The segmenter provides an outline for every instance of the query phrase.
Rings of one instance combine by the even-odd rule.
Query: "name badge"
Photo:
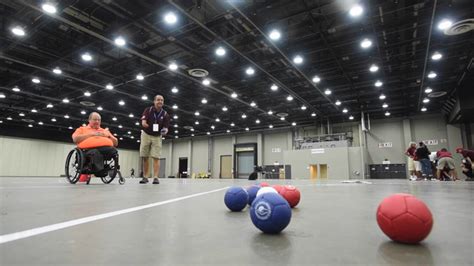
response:
[[[159,130],[159,124],[153,124],[153,132],[158,132]]]

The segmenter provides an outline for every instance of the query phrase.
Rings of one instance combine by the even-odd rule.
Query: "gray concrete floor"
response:
[[[474,265],[474,211],[473,204],[474,182],[411,182],[403,180],[371,180],[374,184],[343,184],[336,180],[317,182],[306,180],[281,181],[271,180],[271,184],[290,183],[299,187],[303,197],[300,203],[293,211],[293,217],[288,227],[280,235],[265,235],[252,225],[247,208],[239,213],[228,212],[223,202],[224,190],[112,217],[0,244],[0,265],[69,265],[74,264],[97,265],[337,265]],[[80,184],[70,185],[61,178],[4,178],[0,179],[0,236],[21,231],[85,217],[172,199],[234,185],[246,186],[255,182],[244,180],[204,180],[162,179],[160,185],[138,185],[138,179],[127,179],[127,183],[122,186],[115,182],[109,185],[102,184],[99,179],[94,179],[91,185]],[[434,224],[431,234],[419,245],[403,245],[392,242],[381,232],[376,223],[375,212],[379,203],[384,197],[397,192],[411,193],[425,201],[434,215]]]

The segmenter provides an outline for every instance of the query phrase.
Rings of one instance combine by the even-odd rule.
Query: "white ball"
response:
[[[256,195],[256,197],[258,197],[263,194],[268,193],[275,193],[279,194],[278,193],[273,187],[263,187],[259,189]]]

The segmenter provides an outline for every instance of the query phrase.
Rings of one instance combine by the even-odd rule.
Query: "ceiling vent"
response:
[[[91,107],[95,106],[95,103],[88,101],[81,101],[80,104],[87,107]]]
[[[455,23],[450,27],[444,31],[444,34],[447,35],[457,35],[461,34],[474,30],[474,19],[467,19],[465,20],[459,21]]]
[[[288,113],[284,113],[283,112],[275,114],[279,117],[287,117],[288,115]]]
[[[23,121],[27,123],[34,123],[35,121],[31,119],[20,119]]]
[[[428,97],[433,98],[441,97],[447,94],[445,91],[440,91],[438,92],[433,92],[429,94],[428,93]]]
[[[197,69],[192,69],[188,70],[189,75],[191,75],[191,76],[200,78],[205,77],[209,75],[209,72],[207,70],[203,69],[199,69],[195,68]]]

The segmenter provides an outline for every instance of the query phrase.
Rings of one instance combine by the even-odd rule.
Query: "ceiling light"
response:
[[[109,83],[110,84],[108,84],[104,87],[108,90],[113,90],[114,88],[114,86],[113,85]]]
[[[64,115],[64,118],[69,119],[70,117],[68,115]]]
[[[364,38],[360,44],[362,48],[366,49],[370,47],[371,47],[372,43],[371,40],[370,40],[366,38],[365,40]]]
[[[234,91],[231,95],[232,98],[237,98],[238,96]]]
[[[178,107],[175,103],[172,107],[172,109],[178,109]]]
[[[126,43],[125,39],[123,37],[119,36],[120,37],[115,38],[114,42],[117,46],[121,46],[120,47],[125,45]]]
[[[429,87],[427,87],[424,92],[428,94],[432,92],[433,90]]]
[[[274,84],[271,85],[271,90],[273,91],[277,91],[278,90],[278,86]]]
[[[252,67],[248,67],[246,70],[246,74],[248,75],[252,75],[256,72],[255,71]]]
[[[221,119],[217,118],[216,117],[215,122],[220,122],[220,120]]]
[[[54,118],[51,119],[52,122],[56,122],[57,120]]]
[[[202,82],[202,84],[206,86],[210,85],[210,80],[208,79],[203,79]]]
[[[200,114],[197,110],[194,114],[195,116],[199,116]]]
[[[438,75],[434,72],[432,71],[426,76],[431,79],[432,79],[436,77]]]
[[[147,95],[142,95],[141,99],[144,100],[148,100],[148,99]]]
[[[37,113],[37,110],[33,108],[31,111],[31,112],[36,113]]]
[[[424,98],[423,101],[423,103],[427,103],[431,101],[427,98]]]
[[[257,119],[255,122],[257,124],[261,123],[259,122],[261,121]]]
[[[280,117],[280,120],[284,121],[285,119],[285,117]]]
[[[123,128],[123,126],[122,125],[118,125],[118,128]]]
[[[324,93],[327,95],[329,95],[333,92],[329,89],[326,89]]]
[[[301,105],[301,110],[306,110],[307,108],[304,104],[302,107]]]
[[[296,126],[296,122],[292,122],[292,126]]]
[[[173,118],[174,119],[178,119],[179,118],[178,115],[174,115]]]
[[[248,117],[247,116],[246,114],[242,114],[242,116],[240,116],[244,119]]]
[[[352,6],[349,12],[350,16],[355,17],[356,17],[360,16],[363,12],[363,8],[359,5],[355,4],[357,5]]]
[[[370,72],[377,72],[379,68],[377,65],[373,64],[372,64],[369,69]]]
[[[278,40],[281,36],[281,34],[277,29],[276,31],[275,29],[271,31],[269,35],[270,39],[274,40]]]
[[[320,77],[316,75],[316,76],[313,77],[312,81],[315,83],[319,83],[321,81]]]
[[[175,136],[175,139],[178,139],[178,136]]]
[[[341,104],[341,103],[338,99],[335,103],[335,105],[340,106]]]
[[[298,55],[293,58],[293,62],[296,64],[300,64],[303,63],[303,58],[299,55]]]
[[[85,53],[81,55],[82,60],[86,61],[90,61],[92,60],[92,56],[88,53]]]
[[[19,36],[24,36],[25,34],[25,32],[23,28],[18,26],[15,26],[15,27],[11,29],[11,31],[14,35]]]
[[[268,113],[268,115],[273,115],[273,111],[270,110],[266,113]]]
[[[115,117],[112,118],[113,121],[117,121],[117,118]]]
[[[99,107],[98,105],[97,110],[102,111],[103,109],[100,105]]]
[[[247,127],[244,129],[247,131],[249,131],[249,128]]]
[[[142,80],[144,79],[144,76],[140,73],[136,75],[136,79],[141,81]]]
[[[82,109],[80,113],[84,115],[86,114],[86,111],[83,110]]]
[[[440,21],[438,25],[438,29],[443,30],[445,30],[451,27],[452,25],[452,21],[447,19],[444,19]]]
[[[38,84],[41,82],[40,79],[36,78],[33,78],[32,81],[33,83]]]
[[[314,117],[316,116],[316,113],[312,113],[311,116]]]
[[[56,7],[53,4],[49,3],[45,3],[42,5],[42,9],[46,12],[52,14],[56,13],[57,11]]]
[[[233,122],[229,125],[232,127],[236,126],[235,125]]]
[[[177,21],[177,17],[173,12],[169,12],[165,14],[164,19],[166,23],[172,25],[170,24],[175,24]]]
[[[213,130],[215,129],[215,126],[213,125],[212,124],[210,128]]]
[[[178,124],[176,124],[173,126],[177,128],[178,126]]]
[[[377,80],[374,85],[377,87],[381,87],[383,84],[381,81]]]
[[[294,98],[290,95],[288,95],[286,99],[288,100],[286,101],[292,101]]]
[[[230,132],[229,128],[228,130],[226,130],[227,133],[231,133]]]
[[[384,94],[381,94],[379,97],[379,99],[383,100],[387,98],[386,97]]]
[[[57,67],[53,69],[53,73],[57,74],[58,75],[62,74],[62,70],[58,67]]]
[[[273,125],[269,125],[270,130],[272,127],[273,129]]]
[[[26,115],[23,113],[19,113],[19,116],[24,117]]]
[[[0,98],[6,98],[6,95],[2,93],[0,94]]]
[[[89,97],[91,96],[91,93],[89,91],[85,91],[87,92],[84,92],[84,96]]]
[[[256,104],[253,100],[250,104],[251,107],[256,107]]]
[[[20,87],[19,89],[16,85],[15,87],[11,89],[15,92],[19,92],[20,91]]]
[[[352,116],[353,115],[349,116],[349,120],[353,120],[355,118]]]
[[[122,100],[121,100],[117,103],[120,103],[118,104],[122,106],[125,105],[125,102]]]
[[[220,56],[224,56],[226,54],[226,50],[222,47],[218,47],[215,51],[216,55]]]
[[[65,98],[61,101],[64,103],[69,103],[69,99]]]
[[[442,58],[442,54],[438,52],[436,52],[431,56],[432,60],[435,60],[436,61],[441,59]]]
[[[384,108],[388,108],[388,104],[387,103],[383,103],[382,107]]]
[[[169,69],[173,71],[177,70],[178,69],[178,65],[176,63],[173,63],[169,64]]]
[[[421,110],[422,112],[426,112],[427,110],[427,108],[426,107],[422,107]]]
[[[178,93],[179,90],[177,89],[179,88],[173,87],[171,90],[172,93]]]
[[[201,101],[202,104],[207,104],[207,102],[208,102],[206,98],[203,98]]]
[[[228,112],[228,109],[225,105],[223,108],[222,106],[222,111],[226,112],[227,110]]]
[[[49,103],[48,103],[46,107],[47,108],[53,108],[54,107],[53,104]]]
[[[199,121],[195,121],[195,124],[198,125],[199,125]]]
[[[386,111],[388,112],[385,112],[385,116],[390,116],[391,115],[390,112]]]
[[[208,135],[212,134],[210,132],[206,132],[207,136]]]
[[[348,111],[347,107],[346,109],[345,107],[342,111],[343,113],[347,113]]]
[[[30,127],[30,128],[34,126],[31,124],[29,124],[28,127]]]

